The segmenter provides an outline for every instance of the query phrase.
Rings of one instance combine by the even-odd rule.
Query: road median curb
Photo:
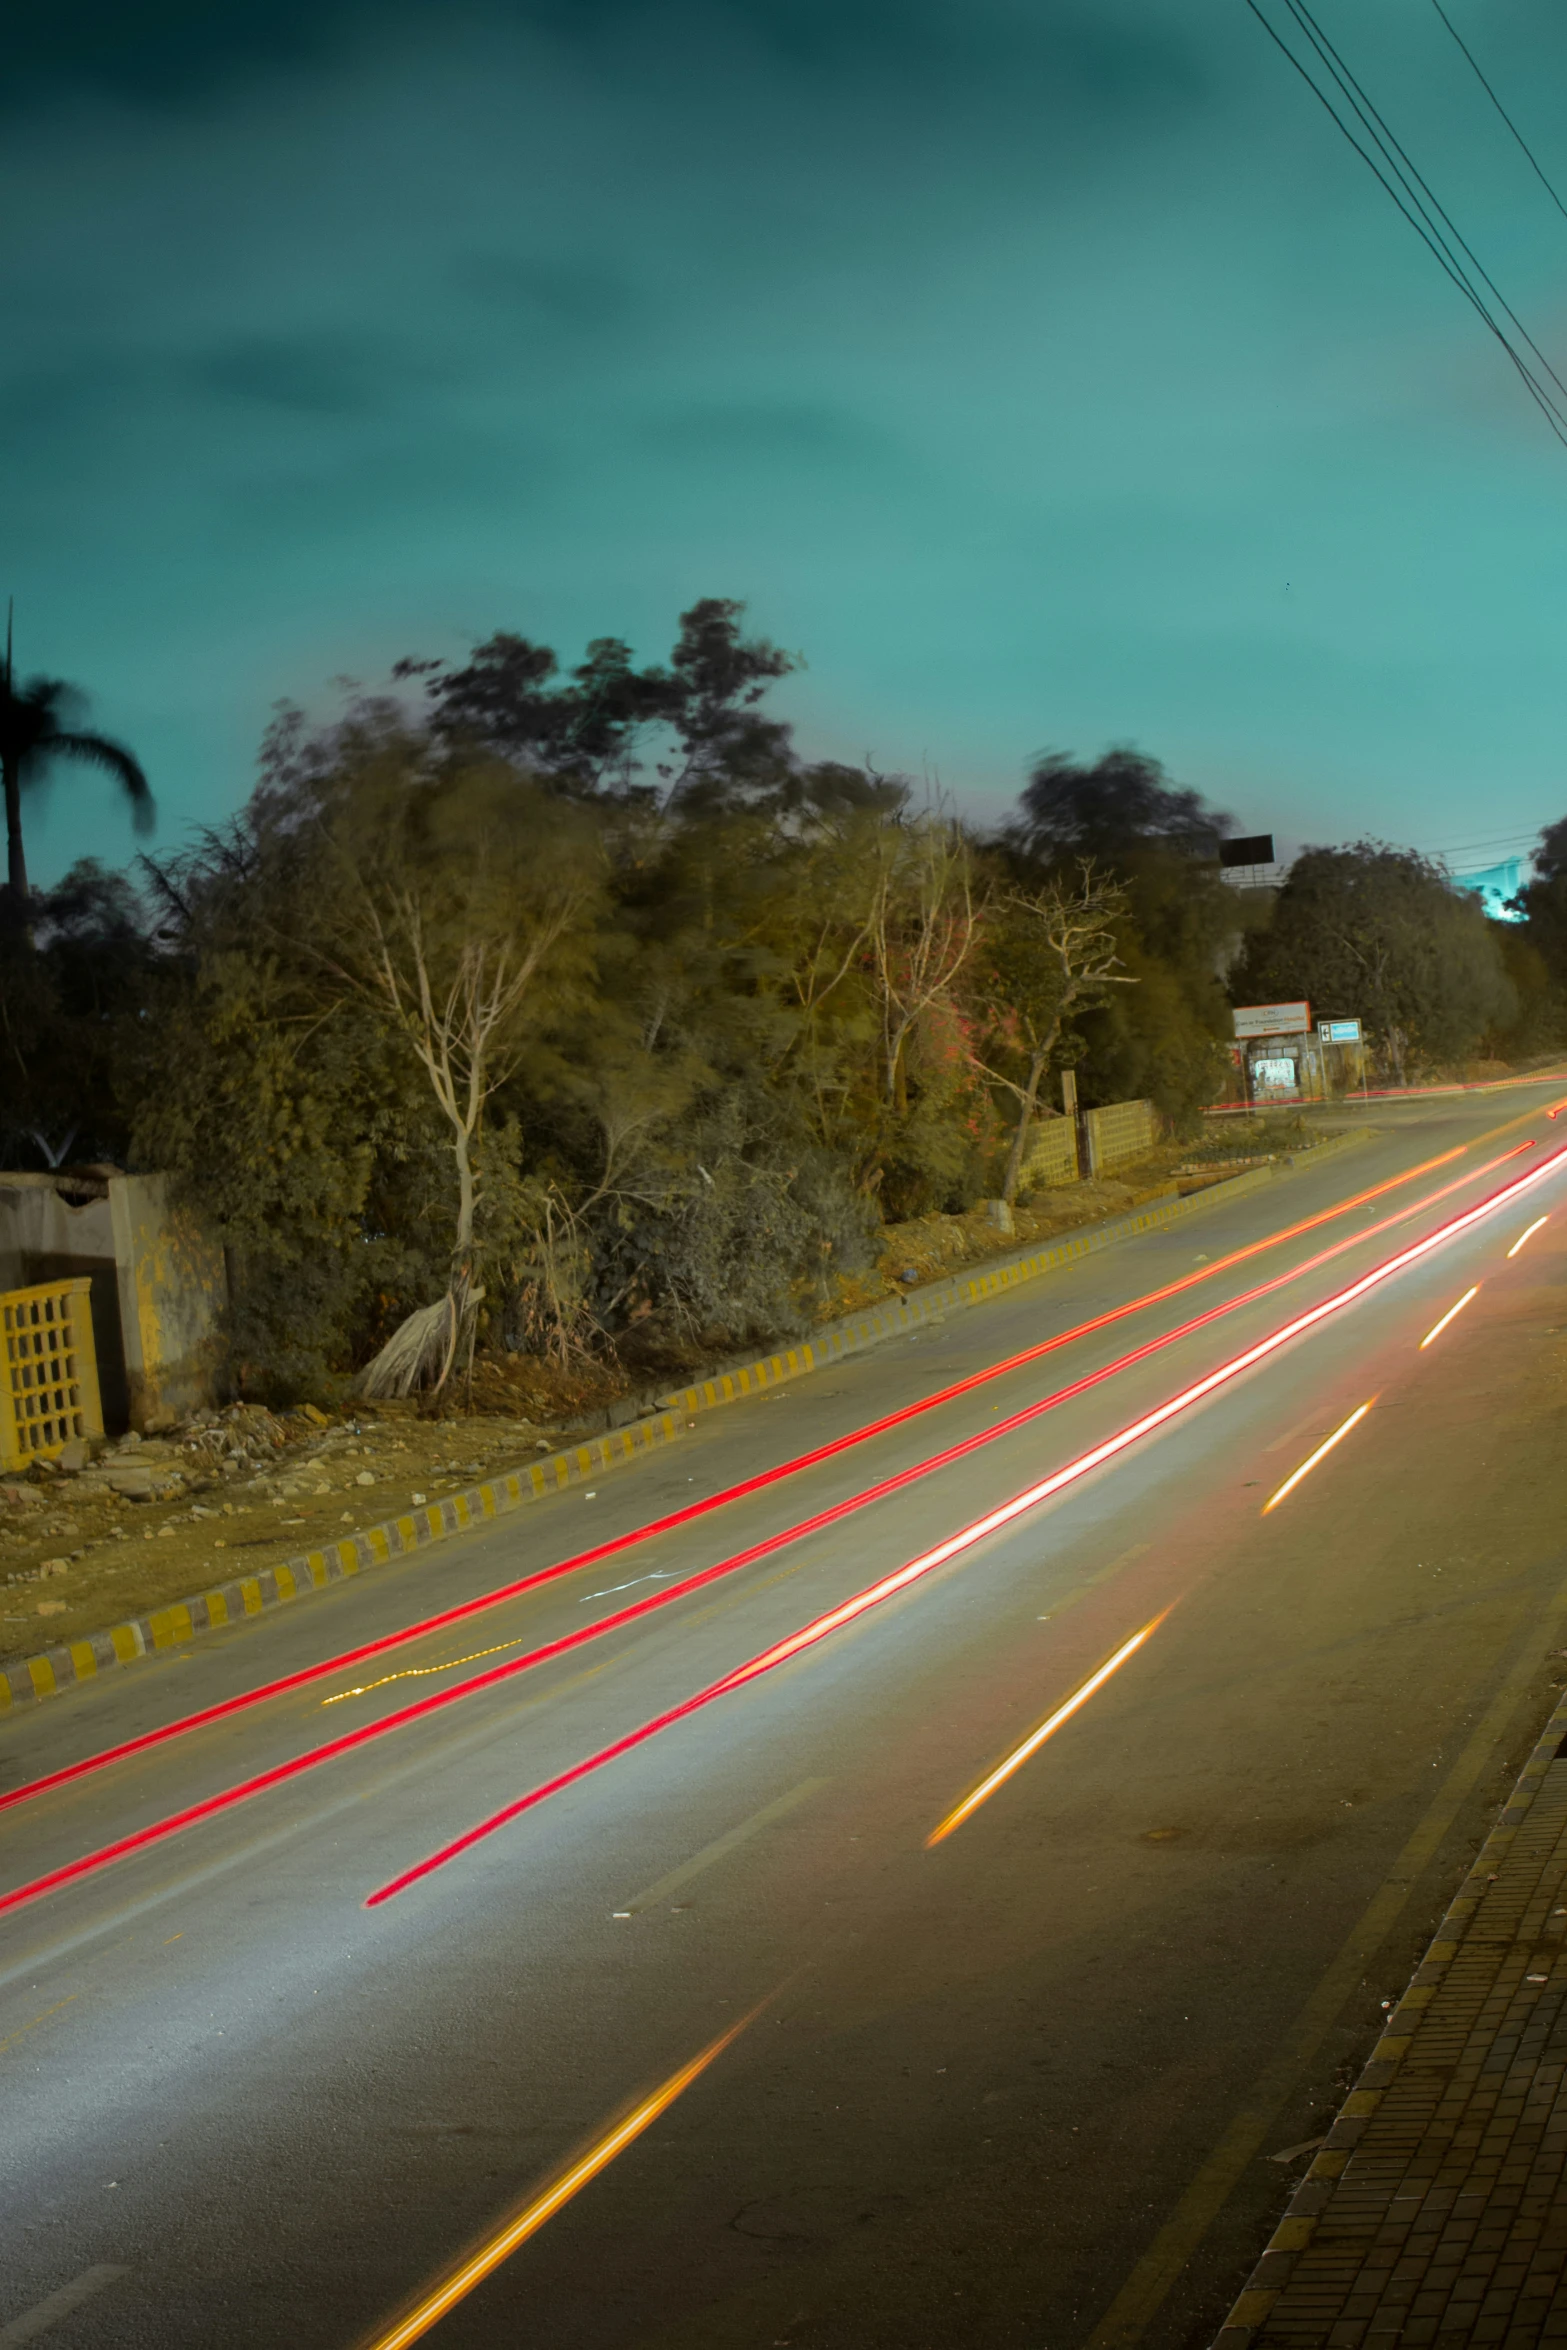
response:
[[[1279,1175],[1324,1162],[1369,1139],[1372,1129],[1363,1126],[1183,1197],[1159,1197],[1139,1211],[1086,1227],[1057,1242],[937,1282],[826,1326],[798,1345],[717,1371],[707,1379],[659,1397],[653,1410],[599,1437],[315,1550],[13,1662],[0,1673],[0,1719],[14,1708],[58,1695],[144,1658],[181,1647],[201,1633],[236,1625],[488,1522],[659,1449],[683,1435],[694,1415],[773,1388],[1068,1266],[1107,1247],[1177,1223],[1268,1184]]]

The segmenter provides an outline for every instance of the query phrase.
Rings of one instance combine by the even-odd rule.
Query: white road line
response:
[[[33,2341],[56,2323],[107,2286],[130,2273],[128,2266],[98,2263],[33,2307],[0,2327],[0,2350],[11,2350],[11,2346]]]
[[[614,1915],[628,1917],[654,1905],[695,1878],[761,1830],[831,1783],[826,1777],[811,1777],[721,1836],[631,1900]]]

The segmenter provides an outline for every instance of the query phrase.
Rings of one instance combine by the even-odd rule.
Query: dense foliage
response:
[[[1267,929],[1251,939],[1234,980],[1260,1002],[1306,997],[1323,1017],[1360,1017],[1375,1040],[1388,1074],[1401,1083],[1422,1066],[1458,1060],[1506,1040],[1518,1023],[1521,1005],[1493,925],[1475,895],[1455,888],[1440,867],[1416,853],[1365,841],[1345,848],[1309,848],[1292,865]]]
[[[1084,1104],[1146,1096],[1187,1132],[1227,1080],[1230,1000],[1299,993],[1362,1010],[1400,1066],[1462,1051],[1524,1016],[1549,1029],[1564,964],[1520,931],[1506,942],[1428,865],[1378,848],[1311,852],[1296,865],[1269,932],[1242,943],[1242,908],[1216,863],[1225,818],[1135,752],[1037,762],[1012,820],[986,839],[894,777],[801,756],[764,696],[792,659],[742,632],[740,607],[709,600],[685,615],[668,664],[638,669],[626,645],[603,639],[564,677],[548,649],[500,634],[458,669],[405,661],[393,696],[357,703],[324,730],[286,712],[267,737],[258,787],[238,817],[127,879],[84,864],[55,891],[7,901],[0,939],[1,1148],[12,1165],[102,1159],[166,1169],[230,1256],[232,1380],[245,1392],[299,1395],[366,1364],[387,1390],[437,1377],[477,1346],[566,1359],[610,1344],[642,1372],[798,1329],[874,1254],[885,1222],[1019,1191],[1029,1137],[1073,1066]]]

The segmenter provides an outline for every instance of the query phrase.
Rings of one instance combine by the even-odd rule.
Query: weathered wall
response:
[[[188,1215],[170,1205],[166,1177],[115,1175],[108,1184],[131,1424],[143,1430],[165,1425],[212,1400],[212,1381],[221,1349],[221,1318],[227,1297],[223,1253],[206,1241]]]
[[[48,1175],[0,1173],[0,1293],[73,1276],[86,1276],[91,1282],[91,1314],[105,1428],[111,1433],[121,1433],[129,1423],[129,1395],[123,1369],[118,1280],[110,1203],[105,1186],[102,1196],[78,1201],[63,1196]]]
[[[1068,1184],[1078,1179],[1076,1127],[1074,1118],[1063,1117],[1039,1121],[1026,1147],[1020,1175],[1020,1190],[1024,1192]]]
[[[1089,1111],[1084,1116],[1085,1137],[1088,1147],[1089,1173],[1104,1173],[1153,1149],[1159,1140],[1159,1119],[1152,1103],[1146,1100],[1113,1104]]]

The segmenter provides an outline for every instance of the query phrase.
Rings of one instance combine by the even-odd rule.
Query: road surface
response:
[[[39,2338],[64,2350],[367,2350],[588,2149],[599,2166],[432,2326],[442,2350],[525,2344],[556,2350],[905,2350],[1198,2345],[1218,2323],[1296,2175],[1269,2157],[1318,2134],[1547,1710],[1567,1639],[1563,1479],[1567,1166],[854,1621],[583,1777],[376,1908],[366,1898],[500,1808],[703,1689],[1106,1439],[1567,1144],[1539,1087],[1374,1110],[1361,1147],[700,1423],[669,1451],[360,1581],[9,1719],[0,1733],[0,1791],[476,1596],[769,1468],[1195,1272],[1203,1281],[690,1524],[344,1672],[0,1812],[2,1893],[409,1703],[576,1631],[925,1461],[1140,1348],[1141,1359],[890,1494],[614,1630],[0,1916],[0,2345]],[[932,1835],[1049,1718],[1092,1683],[1081,1704],[945,1836]],[[1231,1266],[1221,1261],[1454,1151],[1462,1155]],[[1273,1511],[1262,1504],[1363,1403],[1371,1408]],[[669,2101],[616,2149],[604,2136],[663,2084]],[[1161,1347],[1149,1343],[1285,1274],[1288,1280]],[[1429,1347],[1419,1340],[1477,1282],[1478,1291]]]

